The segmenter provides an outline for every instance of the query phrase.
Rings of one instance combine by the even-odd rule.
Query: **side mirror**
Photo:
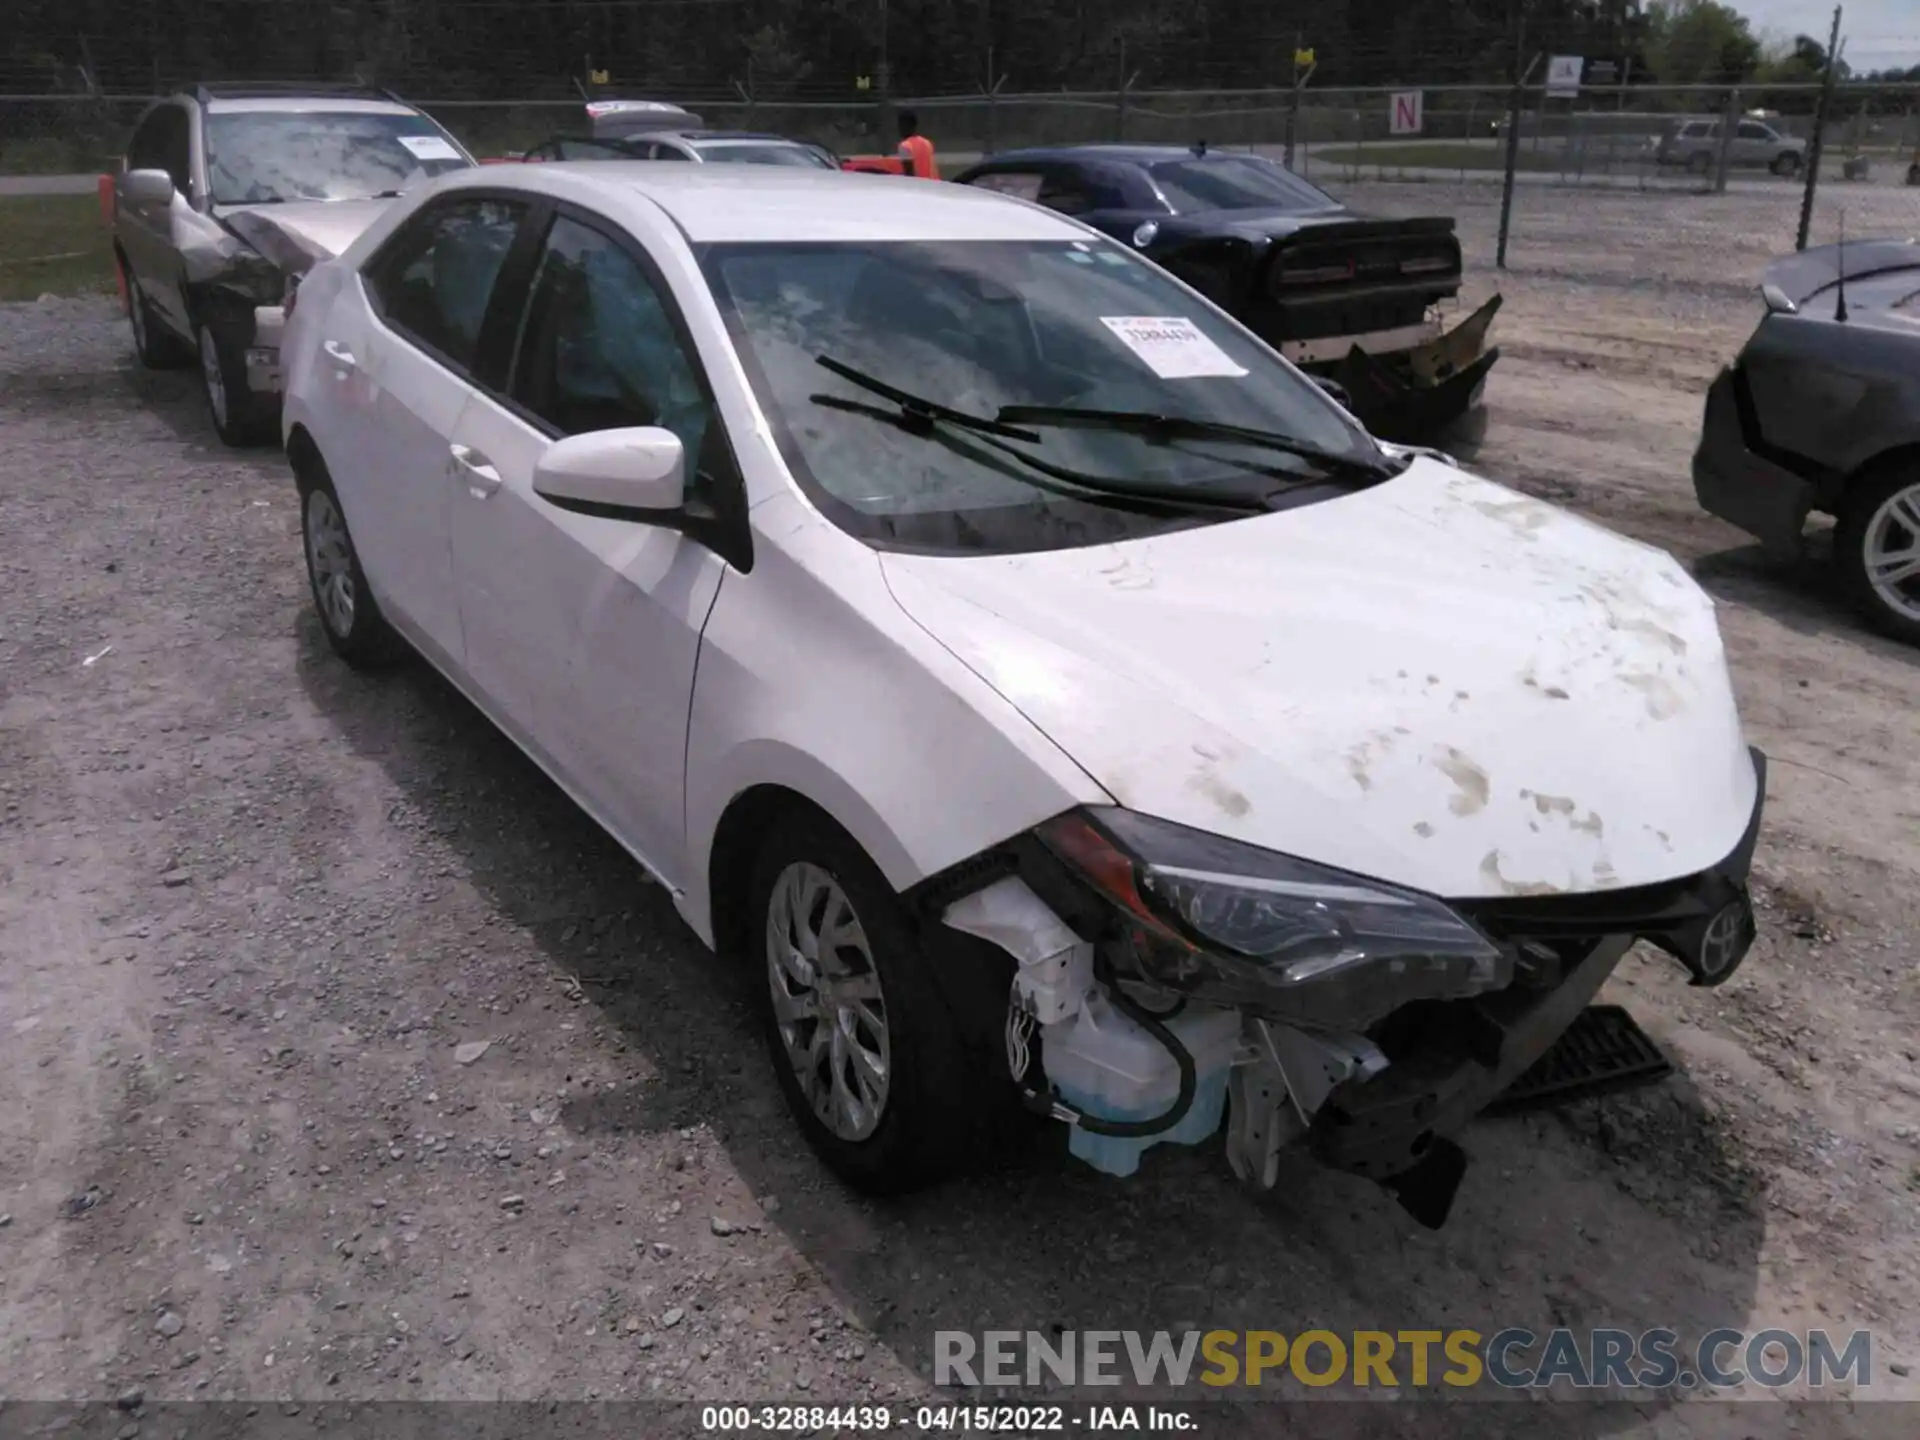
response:
[[[535,464],[533,492],[561,509],[597,517],[659,523],[679,514],[685,499],[685,453],[681,440],[673,432],[659,427],[635,427],[585,433],[564,438],[551,444]]]
[[[1314,375],[1310,377],[1327,395],[1351,413],[1353,406],[1350,393],[1338,382],[1326,377]]]
[[[122,196],[127,203],[142,207],[168,205],[176,191],[172,178],[164,169],[138,169],[124,175],[121,187]]]
[[[1796,313],[1797,305],[1776,285],[1770,282],[1762,285],[1762,296],[1767,310],[1772,313],[1791,315]]]

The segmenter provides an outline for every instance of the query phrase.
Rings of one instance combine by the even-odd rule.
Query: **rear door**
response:
[[[457,423],[473,391],[502,361],[512,335],[496,341],[489,329],[495,285],[533,209],[525,197],[459,193],[426,206],[397,231],[330,307],[321,338],[320,371],[333,375],[326,415],[315,429],[371,583],[383,607],[442,662],[460,667],[465,653],[448,531],[452,499],[487,480],[460,463],[452,445]]]
[[[680,436],[687,459],[689,503],[716,508],[744,502],[731,447],[675,298],[647,250],[672,243],[666,224],[638,240],[604,219],[563,206],[539,248],[511,374],[503,391],[478,394],[461,418],[455,446],[498,479],[456,495],[452,534],[470,673],[491,693],[503,697],[517,735],[594,814],[671,886],[684,883],[684,764],[687,723],[700,636],[727,566],[711,550],[673,530],[559,510],[532,492],[534,465],[554,439],[595,430],[660,425]]]

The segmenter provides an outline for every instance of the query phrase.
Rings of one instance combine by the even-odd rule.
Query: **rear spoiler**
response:
[[[1907,269],[1920,269],[1920,239],[1851,241],[1845,244],[1814,247],[1773,261],[1763,273],[1763,284],[1773,287],[1798,306],[1843,279],[1850,282]]]

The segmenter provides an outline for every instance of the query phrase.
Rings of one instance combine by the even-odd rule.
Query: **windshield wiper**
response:
[[[1003,424],[1024,423],[1112,429],[1138,433],[1153,443],[1179,439],[1217,439],[1243,443],[1293,456],[1332,470],[1378,479],[1397,473],[1388,464],[1351,455],[1342,455],[1280,433],[1226,422],[1149,412],[1049,406],[1017,405],[1002,407],[994,418]]]
[[[997,419],[976,416],[901,390],[823,354],[815,361],[843,379],[889,401],[898,408],[892,412],[861,402],[824,394],[810,395],[810,402],[887,421],[915,435],[932,436],[942,424],[974,435],[980,442],[1023,463],[1060,484],[1041,487],[1076,498],[1086,498],[1087,492],[1102,498],[1165,509],[1259,513],[1267,510],[1266,496],[1197,485],[1162,485],[1115,480],[1057,465],[1006,441],[1040,442],[1040,435]]]
[[[825,355],[819,355],[815,358],[819,365],[848,382],[890,401],[899,407],[901,420],[919,433],[930,433],[933,422],[943,422],[975,432],[1038,443],[1042,437],[1036,433],[999,420],[975,416],[895,388],[872,376]],[[868,409],[840,398],[826,395],[809,396],[811,402],[841,409]]]

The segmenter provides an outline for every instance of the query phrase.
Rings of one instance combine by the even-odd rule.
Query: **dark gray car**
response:
[[[1740,354],[1709,390],[1693,472],[1699,504],[1783,553],[1797,554],[1808,515],[1817,511],[1837,518],[1832,555],[1847,594],[1883,631],[1920,645],[1920,241],[1858,241],[1813,249],[1776,261],[1766,270],[1762,290],[1768,311]]]

